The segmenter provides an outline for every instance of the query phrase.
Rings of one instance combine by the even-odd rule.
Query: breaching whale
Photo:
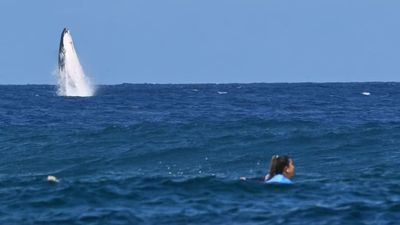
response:
[[[85,74],[81,65],[78,58],[69,29],[64,28],[61,35],[60,43],[59,47],[58,64],[58,95],[63,96],[78,96],[85,97],[94,95],[94,90]]]

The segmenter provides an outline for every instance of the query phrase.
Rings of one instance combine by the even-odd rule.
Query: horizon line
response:
[[[209,82],[180,83],[161,83],[153,82],[133,83],[127,82],[119,83],[105,84],[101,83],[97,84],[93,84],[93,86],[122,85],[200,85],[219,84],[223,85],[228,84],[332,84],[355,83],[400,83],[400,81],[330,81],[324,82],[306,81],[302,81],[300,82]],[[57,84],[36,83],[16,84],[1,84],[0,82],[0,86],[15,86],[36,85],[57,86]]]

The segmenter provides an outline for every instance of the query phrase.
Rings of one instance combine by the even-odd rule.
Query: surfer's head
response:
[[[295,168],[293,164],[293,161],[289,156],[285,155],[274,155],[271,160],[270,165],[267,181],[277,174],[281,174],[288,178],[291,178],[294,174],[294,170]]]

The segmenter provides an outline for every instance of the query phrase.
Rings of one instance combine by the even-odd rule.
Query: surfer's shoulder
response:
[[[265,183],[270,184],[274,184],[272,183],[279,184],[293,184],[293,182],[288,178],[281,174],[276,174],[276,175],[271,178],[272,179],[265,180]]]

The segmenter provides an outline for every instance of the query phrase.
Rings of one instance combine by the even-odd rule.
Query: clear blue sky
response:
[[[70,28],[78,54],[86,72],[96,84],[141,83],[220,83],[243,82],[303,82],[400,81],[400,0],[304,0],[300,1],[276,0],[119,0],[112,1],[80,0],[58,1],[54,0],[0,0],[0,84],[56,84],[56,79],[52,73],[56,68],[59,40],[62,29],[66,26]]]

